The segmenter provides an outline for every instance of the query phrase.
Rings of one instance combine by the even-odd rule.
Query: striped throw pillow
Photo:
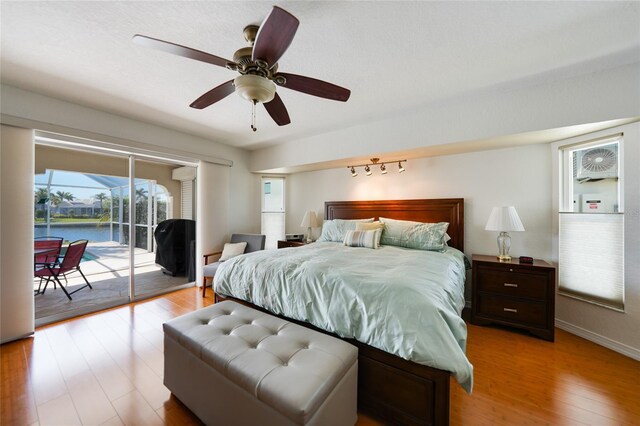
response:
[[[356,247],[362,247],[374,249],[378,249],[382,231],[380,228],[375,230],[358,231],[350,230],[345,233],[344,244],[345,246]]]

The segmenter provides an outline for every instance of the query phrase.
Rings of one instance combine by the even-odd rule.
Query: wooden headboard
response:
[[[447,232],[452,239],[447,244],[464,252],[464,198],[452,198],[450,199],[425,199],[370,201],[335,201],[325,202],[325,213],[324,218],[328,220],[337,219],[357,219],[386,217],[394,219],[416,221],[429,223],[442,222],[448,222],[449,226]]]

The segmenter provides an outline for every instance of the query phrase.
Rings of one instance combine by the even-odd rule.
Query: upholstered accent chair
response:
[[[244,254],[262,250],[265,248],[266,236],[261,234],[232,234],[230,242],[231,244],[246,243],[246,247],[244,251]],[[214,257],[220,258],[223,253],[223,251],[216,252],[204,255],[203,281],[202,292],[202,296],[206,297],[206,289],[208,282],[213,283],[213,278],[218,268],[225,260],[220,260],[210,263],[209,262],[209,258]]]

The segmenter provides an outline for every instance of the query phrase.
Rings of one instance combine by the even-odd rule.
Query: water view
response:
[[[82,239],[86,239],[92,242],[102,242],[111,241],[110,234],[110,228],[109,224],[99,223],[85,223],[73,224],[71,223],[59,224],[51,223],[49,232],[47,232],[47,224],[35,224],[35,238],[48,236],[61,237],[70,242]],[[117,235],[118,227],[114,225],[114,240],[117,240]]]

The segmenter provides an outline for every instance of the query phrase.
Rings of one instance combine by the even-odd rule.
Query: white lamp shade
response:
[[[517,213],[516,209],[512,206],[505,206],[503,207],[494,207],[485,228],[488,231],[525,231],[524,227]]]
[[[310,210],[311,211],[306,211],[301,224],[300,226],[304,228],[311,228],[316,227],[318,226],[317,217],[315,212]]]

